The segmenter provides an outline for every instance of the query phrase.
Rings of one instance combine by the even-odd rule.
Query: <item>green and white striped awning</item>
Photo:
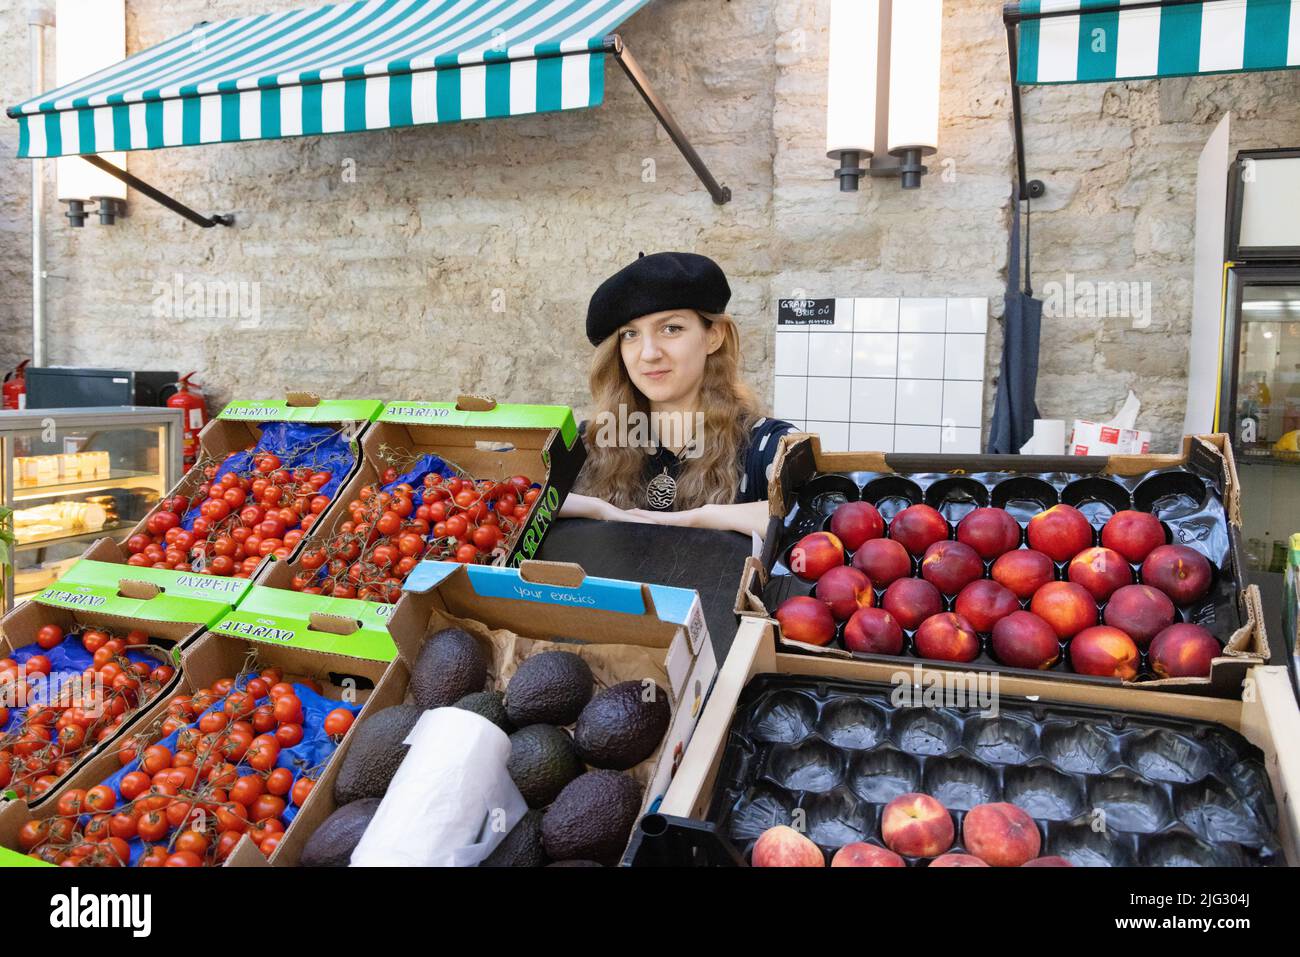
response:
[[[1072,83],[1300,68],[1300,0],[1162,0],[1031,0],[1018,4],[1018,11],[1008,11],[1008,20],[1019,20],[1017,83],[1024,84]]]
[[[604,100],[604,39],[649,0],[367,0],[206,23],[86,78],[7,109],[20,124],[19,157],[47,157],[368,130],[591,107]]]

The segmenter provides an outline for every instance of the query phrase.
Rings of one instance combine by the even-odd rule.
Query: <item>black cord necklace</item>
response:
[[[675,501],[677,486],[675,479],[668,473],[668,466],[664,465],[662,472],[653,476],[646,485],[646,499],[649,506],[652,510],[671,510]],[[680,460],[680,454],[690,447],[692,443],[688,442],[675,453],[660,447],[658,451],[668,451],[675,459]]]

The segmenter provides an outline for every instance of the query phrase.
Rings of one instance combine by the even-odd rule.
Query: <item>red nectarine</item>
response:
[[[1164,544],[1166,539],[1163,524],[1152,514],[1131,510],[1124,510],[1116,513],[1108,520],[1101,532],[1101,542],[1103,546],[1113,549],[1133,564],[1141,564],[1152,550]]]
[[[1027,524],[1027,538],[1030,548],[1040,551],[1056,562],[1065,562],[1084,549],[1093,544],[1093,528],[1081,512],[1069,505],[1059,504],[1032,517]]]
[[[884,522],[875,506],[867,502],[856,501],[843,503],[834,510],[831,520],[831,532],[838,537],[849,551],[856,551],[866,541],[883,537],[884,531]]]
[[[1173,624],[1163,630],[1151,641],[1149,656],[1152,670],[1162,678],[1185,677],[1209,677],[1213,659],[1221,653],[1222,648],[1219,642],[1209,631],[1198,625],[1188,623]]]
[[[1112,594],[1104,610],[1103,617],[1104,623],[1127,633],[1139,646],[1145,647],[1158,633],[1175,622],[1176,610],[1170,598],[1158,589],[1151,586],[1134,584],[1124,586]]]
[[[1138,647],[1127,634],[1111,626],[1100,625],[1087,628],[1073,637],[1068,646],[1071,667],[1078,674],[1118,678],[1131,681],[1137,676],[1140,659]]]
[[[1055,578],[1055,567],[1051,559],[1042,553],[1031,549],[1022,549],[1009,552],[998,558],[994,563],[991,570],[991,578],[1006,587],[1018,598],[1024,600],[1030,599],[1037,590]]]
[[[953,613],[942,613],[926,619],[917,630],[914,640],[917,655],[924,658],[965,663],[974,660],[980,654],[980,642],[975,630],[963,617]]]
[[[929,617],[943,611],[943,599],[937,588],[926,580],[913,578],[903,578],[895,581],[885,590],[880,606],[890,612],[905,630],[914,630]]]
[[[816,585],[816,597],[828,605],[836,621],[845,621],[857,610],[862,607],[869,607],[874,604],[874,595],[871,582],[863,572],[850,566],[839,566],[831,569],[821,576]]]
[[[921,563],[922,576],[946,595],[955,595],[969,583],[982,577],[984,569],[982,561],[972,547],[956,541],[940,541],[928,546]]]
[[[1142,583],[1154,586],[1167,594],[1176,605],[1186,605],[1199,599],[1210,591],[1213,575],[1211,565],[1207,558],[1198,551],[1184,545],[1162,545],[1150,552],[1141,567]]]
[[[1020,544],[1021,530],[1017,520],[1002,508],[982,507],[975,509],[962,518],[957,527],[956,534],[957,540],[972,547],[982,559],[991,560],[1017,548]]]
[[[790,569],[797,576],[807,581],[817,581],[826,572],[833,568],[844,564],[845,558],[842,544],[836,536],[827,532],[816,532],[805,536],[792,548],[789,561]]]
[[[1072,582],[1054,582],[1042,586],[1033,596],[1029,610],[1047,622],[1061,639],[1067,639],[1097,623],[1097,609],[1093,598],[1083,587]]]
[[[1055,664],[1060,658],[1059,642],[1056,633],[1048,623],[1033,613],[1025,611],[1016,611],[997,622],[993,629],[990,644],[990,651],[999,662],[1010,667],[1044,670]]]
[[[1016,611],[1020,610],[1019,600],[1011,591],[996,581],[981,579],[966,585],[957,596],[953,610],[965,619],[980,633],[990,633],[998,621]]]
[[[1117,552],[1105,547],[1090,547],[1082,551],[1071,560],[1067,569],[1067,576],[1069,580],[1084,587],[1098,603],[1104,602],[1118,589],[1133,582],[1131,565]]]
[[[872,539],[865,542],[853,555],[852,565],[865,573],[876,588],[885,588],[895,580],[909,576],[912,570],[912,560],[906,549],[898,542],[891,539]]]
[[[828,604],[808,596],[795,596],[784,601],[775,612],[775,617],[780,625],[783,636],[788,639],[820,646],[830,643],[835,638],[836,624]]]
[[[898,622],[890,613],[881,608],[862,608],[853,614],[845,625],[843,639],[846,649],[853,652],[872,654],[897,655],[903,651],[904,635]]]
[[[922,555],[930,545],[948,538],[949,528],[946,520],[936,509],[924,504],[917,504],[904,509],[895,516],[889,527],[889,537],[903,544],[910,554],[917,556]]]

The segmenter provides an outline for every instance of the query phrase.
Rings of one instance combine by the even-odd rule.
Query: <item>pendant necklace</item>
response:
[[[646,496],[650,509],[659,511],[671,510],[676,496],[677,484],[675,480],[668,472],[666,465],[662,472],[652,477],[646,485]],[[689,441],[673,456],[676,457],[690,445]]]

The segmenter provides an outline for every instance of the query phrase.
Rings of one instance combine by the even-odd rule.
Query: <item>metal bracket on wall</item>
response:
[[[621,37],[615,33],[604,40],[604,50],[612,54],[688,163],[710,193],[716,205],[724,205],[732,199],[731,190],[718,182],[692,145],[666,106],[652,88],[646,76],[635,59],[625,47]]]
[[[156,202],[202,228],[210,228],[217,225],[234,226],[234,214],[215,214],[205,216],[106,160],[100,156],[93,154],[84,154],[80,157],[93,166],[114,177]]]

